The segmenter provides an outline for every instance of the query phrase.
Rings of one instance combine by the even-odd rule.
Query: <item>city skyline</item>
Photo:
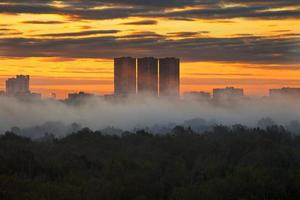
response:
[[[102,94],[113,93],[114,89],[113,71],[114,67],[113,58],[122,56],[143,57],[179,57],[181,61],[181,93],[192,91],[211,91],[213,88],[231,86],[244,88],[247,95],[256,95],[261,96],[268,95],[269,88],[294,87],[300,87],[300,16],[299,1],[278,0],[274,1],[248,1],[236,0],[220,1],[216,0],[208,1],[189,0],[185,1],[171,1],[167,0],[141,1],[130,0],[86,1],[81,0],[71,1],[33,0],[29,2],[25,2],[14,0],[5,0],[0,2],[0,18],[5,20],[0,20],[0,87],[3,91],[5,87],[3,82],[16,74],[29,74],[33,77],[32,82],[32,91],[48,96],[55,92],[60,99],[66,97],[68,93],[79,91],[83,88],[88,92]]]
[[[79,102],[85,98],[96,97],[102,97],[106,100],[120,100],[129,97],[137,97],[148,98],[159,97],[163,99],[170,98],[177,100],[185,100],[200,101],[216,100],[216,102],[240,100],[249,95],[245,94],[244,88],[239,88],[228,86],[221,88],[214,88],[209,92],[199,90],[186,92],[181,95],[179,90],[180,86],[180,64],[180,60],[176,58],[160,58],[160,59],[149,57],[141,58],[121,57],[114,59],[115,64],[114,83],[114,93],[99,95],[81,90],[74,92],[68,93],[66,97],[59,100],[63,100]],[[5,91],[0,91],[0,95],[3,96],[11,97],[22,100],[42,100],[43,94],[32,92],[30,82],[31,78],[30,75],[17,75],[14,77],[8,78],[5,82]],[[269,88],[267,97],[278,99],[287,98],[296,100],[300,98],[300,88],[284,87],[280,88]],[[52,93],[50,99],[54,100],[57,98],[56,93]],[[173,73],[164,73],[172,69]],[[142,70],[138,71],[140,67]]]

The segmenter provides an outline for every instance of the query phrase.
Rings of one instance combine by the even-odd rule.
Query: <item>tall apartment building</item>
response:
[[[126,57],[122,57],[120,58],[115,58],[114,61],[114,85],[115,95],[118,96],[127,96],[131,94],[136,94],[136,58]]]
[[[18,75],[14,78],[10,78],[7,80],[6,81],[6,94],[9,96],[25,96],[30,94],[29,81],[30,83],[30,76],[26,75],[27,76],[22,75]]]
[[[147,57],[145,58],[139,58],[138,61],[138,93],[141,94],[149,94],[154,96],[158,96],[158,59],[156,58],[151,57]]]
[[[160,96],[179,96],[180,94],[180,60],[177,58],[163,58],[159,59],[159,90]]]

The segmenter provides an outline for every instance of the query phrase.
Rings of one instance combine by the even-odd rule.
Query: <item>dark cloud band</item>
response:
[[[127,55],[139,57],[148,56],[173,56],[180,57],[184,60],[189,61],[211,61],[234,62],[263,63],[300,63],[300,38],[276,38],[254,37],[218,38],[193,38],[177,40],[172,40],[161,36],[159,37],[134,37],[120,38],[112,36],[100,37],[79,38],[51,39],[38,39],[12,38],[0,39],[0,48],[1,56],[22,57],[38,56],[43,57],[58,57],[81,58],[109,58]]]
[[[0,6],[0,13],[5,13],[16,14],[21,13],[44,14],[59,14],[80,19],[110,19],[132,17],[162,17],[174,19],[228,19],[244,17],[245,18],[261,18],[265,19],[288,18],[300,18],[300,0],[274,0],[270,1],[264,0],[259,1],[241,0],[225,0],[221,1],[217,0],[145,0],[142,1],[138,0],[78,0],[61,1],[67,6],[63,7],[55,7],[50,0],[32,0],[24,2],[20,0],[5,0]],[[181,11],[170,11],[169,8],[178,7],[186,7],[189,6],[194,8],[192,9],[185,9]],[[109,6],[108,8],[100,9],[94,9],[98,6]],[[291,9],[292,5],[296,8]],[[226,6],[227,4],[231,4],[231,6]],[[231,3],[235,3],[234,7]],[[147,24],[146,22],[142,23],[140,24]]]
[[[119,30],[92,30],[88,31],[74,32],[57,33],[51,34],[42,34],[37,36],[50,37],[62,37],[85,36],[93,35],[104,34],[114,34],[119,32]]]

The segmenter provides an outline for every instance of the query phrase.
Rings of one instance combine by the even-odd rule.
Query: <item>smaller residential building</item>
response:
[[[224,88],[221,88],[213,89],[213,99],[216,100],[229,100],[242,98],[244,95],[244,90],[241,88],[228,87]]]
[[[283,87],[285,88],[277,89],[270,89],[269,94],[270,97],[276,98],[281,97],[296,98],[300,98],[300,88],[295,88]]]

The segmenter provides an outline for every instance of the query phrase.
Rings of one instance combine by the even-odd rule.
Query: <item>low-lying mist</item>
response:
[[[177,125],[189,126],[198,131],[204,130],[208,127],[216,124],[229,125],[240,124],[251,127],[272,125],[272,123],[285,126],[291,131],[296,132],[300,130],[300,122],[296,121],[300,118],[300,107],[299,100],[285,99],[255,98],[247,98],[223,102],[183,100],[177,101],[168,99],[154,98],[149,97],[145,98],[129,98],[123,101],[107,101],[101,98],[88,98],[77,104],[68,104],[64,102],[51,100],[31,101],[22,101],[12,98],[0,97],[0,127],[1,133],[11,129],[16,132],[20,132],[24,135],[32,137],[39,137],[39,134],[47,133],[51,133],[59,137],[77,130],[83,127],[88,127],[93,130],[108,130],[107,127],[113,127],[130,131],[136,129],[147,128],[155,133],[162,133]],[[111,130],[118,132],[118,129],[109,128]]]

